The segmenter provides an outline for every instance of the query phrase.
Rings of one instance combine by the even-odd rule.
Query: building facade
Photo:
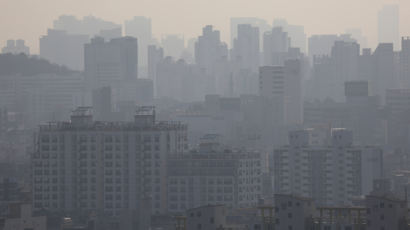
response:
[[[36,149],[32,157],[33,182],[33,204],[35,210],[66,211],[97,211],[109,216],[116,216],[123,210],[150,210],[154,213],[162,213],[166,211],[167,204],[166,161],[168,155],[184,152],[187,147],[186,126],[180,123],[160,122],[155,122],[155,113],[151,108],[141,107],[135,117],[135,122],[94,122],[88,108],[80,108],[74,111],[69,122],[58,122],[40,126],[37,134]],[[142,202],[147,199],[151,200],[151,207],[143,207]]]
[[[372,180],[382,178],[382,150],[377,147],[353,146],[353,140],[352,133],[344,129],[332,129],[330,140],[327,145],[309,145],[309,136],[302,132],[291,132],[289,136],[289,146],[282,147],[274,150],[273,157],[273,167],[274,189],[275,193],[284,194],[293,194],[312,198],[317,205],[336,206],[350,205],[353,198],[362,195],[368,195],[372,188]]]
[[[228,207],[249,207],[256,205],[262,194],[262,173],[263,175],[261,154],[254,152],[238,152],[227,150],[204,149],[203,143],[198,152],[193,152],[182,155],[174,155],[169,159],[168,176],[168,196],[169,204],[168,208],[169,212],[183,212],[188,209],[210,204],[222,204]]]

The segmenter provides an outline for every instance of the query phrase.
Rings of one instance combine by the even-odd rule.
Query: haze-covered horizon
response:
[[[204,25],[213,25],[216,29],[221,31],[221,39],[229,44],[230,38],[230,17],[258,17],[266,20],[268,24],[272,24],[273,19],[278,18],[286,19],[291,24],[304,26],[307,36],[314,34],[340,34],[351,28],[360,28],[363,34],[367,37],[369,46],[373,48],[377,45],[377,13],[384,4],[397,4],[400,8],[400,36],[408,36],[410,32],[410,15],[404,12],[410,12],[410,1],[400,0],[367,0],[357,1],[353,0],[341,1],[318,0],[310,1],[294,0],[280,1],[258,0],[254,1],[234,0],[210,0],[206,1],[198,0],[183,0],[179,1],[153,0],[129,1],[131,0],[105,1],[89,0],[85,1],[73,0],[42,0],[38,1],[22,0],[3,0],[0,4],[0,20],[7,23],[0,23],[0,46],[4,45],[8,39],[24,39],[34,55],[39,53],[39,37],[46,34],[48,28],[52,28],[53,21],[61,15],[73,15],[80,19],[90,15],[122,25],[125,21],[137,16],[143,16],[151,18],[154,38],[160,39],[163,34],[176,34],[185,35],[185,42],[190,38],[199,36]]]

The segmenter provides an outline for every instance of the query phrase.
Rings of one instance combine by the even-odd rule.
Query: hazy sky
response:
[[[32,53],[38,53],[38,36],[45,34],[47,29],[52,26],[52,21],[62,14],[70,14],[80,17],[91,15],[121,24],[136,15],[147,16],[152,18],[154,36],[158,37],[162,34],[170,33],[179,34],[184,34],[186,38],[196,36],[201,33],[202,27],[207,24],[211,24],[221,31],[223,40],[229,41],[229,18],[233,16],[250,16],[264,18],[271,24],[274,18],[286,18],[290,24],[303,24],[308,35],[322,33],[343,33],[346,29],[360,27],[368,39],[370,44],[377,42],[377,11],[385,4],[400,4],[401,35],[405,36],[410,35],[410,0],[265,0],[0,0],[0,47],[4,46],[6,40],[22,38],[31,47]]]

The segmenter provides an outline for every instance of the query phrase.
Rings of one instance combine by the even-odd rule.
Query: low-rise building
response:
[[[290,195],[275,194],[274,198],[275,208],[275,230],[287,230],[291,229],[298,230],[296,229],[314,230],[314,218],[316,210],[314,203],[312,199]]]
[[[0,229],[5,230],[28,230],[26,229],[35,230],[43,230],[47,229],[47,220],[46,216],[32,216],[32,208],[31,204],[14,203],[9,205],[8,214],[3,220],[4,226],[1,226]]]

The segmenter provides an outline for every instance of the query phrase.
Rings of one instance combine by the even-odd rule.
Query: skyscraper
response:
[[[197,41],[195,44],[195,59],[196,63],[202,68],[204,68],[207,73],[213,74],[216,66],[220,61],[227,59],[228,53],[227,49],[227,45],[220,40],[220,31],[214,30],[212,25],[208,25],[203,28],[203,33],[199,36]]]
[[[399,85],[404,88],[410,88],[410,37],[409,37],[404,38],[403,36],[402,41],[401,50],[399,55],[400,57],[400,83]]]
[[[286,124],[291,125],[298,125],[302,124],[303,120],[302,87],[302,61],[295,59],[289,59],[284,62],[284,66],[285,82],[284,88],[285,120]]]
[[[132,37],[124,37],[113,39],[107,42],[102,37],[97,37],[92,39],[90,43],[86,44],[84,48],[85,56],[85,82],[90,90],[106,86],[110,86],[114,96],[114,107],[118,101],[130,101],[135,103],[136,97],[136,85],[138,74],[138,46],[137,39]]]
[[[271,101],[271,105],[273,109],[273,121],[275,125],[287,124],[292,125],[302,124],[302,109],[301,68],[301,64],[300,60],[286,60],[283,66],[266,66],[260,67],[259,78],[259,95],[266,99]]]
[[[264,65],[282,65],[286,57],[288,50],[291,45],[291,40],[287,32],[284,31],[282,27],[275,27],[270,31],[264,33],[263,38],[263,49]]]
[[[396,50],[400,49],[400,45],[399,22],[399,6],[397,5],[384,5],[382,9],[378,12],[378,39],[379,43],[393,43],[394,45],[394,49]]]
[[[336,99],[340,100],[344,95],[344,82],[348,81],[357,80],[358,78],[359,70],[358,68],[360,52],[360,45],[355,42],[336,41],[333,46],[331,52],[331,59],[333,71],[333,75],[332,82],[336,85],[335,92]]]
[[[259,49],[260,49],[259,44],[259,28],[252,26],[248,24],[239,24],[238,27],[238,36],[234,40],[233,47],[231,55],[231,60],[238,63],[241,69],[245,69],[250,70],[255,73],[258,71],[259,65],[259,58],[260,54]]]
[[[111,89],[109,86],[105,86],[97,89],[92,90],[92,102],[94,115],[96,119],[96,120],[105,121],[110,121],[112,117],[112,94]]]
[[[149,18],[141,16],[136,16],[132,19],[127,21],[125,21],[125,35],[128,36],[136,37],[138,39],[139,45],[139,53],[138,51],[139,65],[145,69],[148,63],[147,50],[148,44],[149,46],[152,41],[152,31],[151,18]]]
[[[272,114],[270,122],[270,125],[280,125],[284,124],[284,111],[285,107],[284,104],[285,72],[283,66],[263,66],[259,68],[259,95],[267,101],[269,101],[270,110]]]
[[[234,39],[237,38],[238,34],[238,25],[241,24],[248,24],[254,27],[258,27],[259,29],[260,35],[259,33],[260,40],[260,44],[262,44],[262,40],[263,34],[271,29],[271,25],[264,20],[264,19],[252,17],[232,17],[230,20],[230,25],[231,43],[231,47],[233,47]]]
[[[292,47],[294,47],[299,48],[302,53],[306,53],[306,48],[307,38],[304,30],[304,26],[298,25],[294,25],[288,24],[288,22],[284,19],[275,19],[273,23],[273,27],[282,27],[288,34],[291,39],[292,43]]]
[[[393,89],[398,87],[397,75],[396,60],[393,43],[380,43],[377,47],[372,56],[373,58],[373,70],[371,82],[371,90],[374,95],[378,95],[384,101],[387,89]]]
[[[138,44],[136,38],[129,37],[125,37],[113,39],[106,43],[101,37],[97,37],[92,39],[90,43],[86,44],[84,48],[85,56],[85,77],[87,81],[93,81],[95,84],[104,86],[116,83],[123,80],[136,80],[138,75],[137,71],[138,59]]]
[[[157,72],[156,74],[157,68],[157,64],[161,62],[162,61],[164,57],[164,53],[163,48],[158,47],[158,49],[155,45],[152,45],[148,46],[148,78],[152,80],[154,85],[154,94],[156,97],[157,93]]]

